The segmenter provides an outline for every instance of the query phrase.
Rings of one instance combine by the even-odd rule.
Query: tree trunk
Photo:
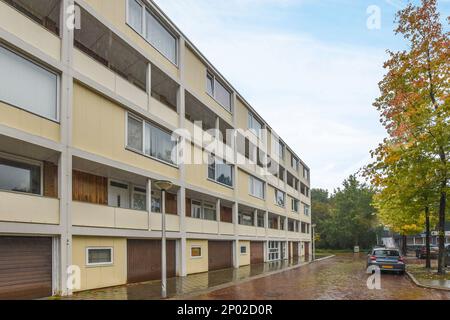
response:
[[[402,253],[405,257],[407,254],[407,237],[408,236],[404,235],[402,237]]]
[[[431,234],[430,229],[430,224],[429,207],[427,206],[425,207],[426,227],[426,268],[430,269],[431,268],[430,251],[430,238]]]
[[[447,182],[445,178],[441,186],[442,188],[440,200],[439,217],[438,235],[439,243],[438,267],[438,274],[442,275],[445,274],[445,261],[446,257],[445,242],[445,226],[446,196],[446,192],[445,190]]]

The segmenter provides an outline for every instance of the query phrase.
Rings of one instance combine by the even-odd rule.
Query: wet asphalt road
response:
[[[194,297],[192,299],[206,299],[269,300],[283,299],[292,300],[345,300],[392,299],[408,300],[425,299],[450,300],[450,292],[421,288],[412,283],[406,275],[386,274],[381,274],[381,290],[368,290],[366,283],[369,275],[365,273],[365,254],[346,254],[295,269],[270,276],[254,280]]]

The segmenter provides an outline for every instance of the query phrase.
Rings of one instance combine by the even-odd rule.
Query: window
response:
[[[132,197],[132,208],[136,210],[142,210],[142,211],[146,210],[146,189],[144,188],[138,187],[134,187]]]
[[[254,226],[254,218],[253,214],[249,213],[247,213],[239,212],[238,217],[238,224],[242,225],[253,226]]]
[[[58,121],[58,75],[0,46],[0,101],[25,110],[48,119]]]
[[[285,181],[285,168],[280,165],[278,165],[278,178],[283,181]]]
[[[207,93],[210,95],[222,105],[227,111],[231,112],[231,93],[221,82],[217,80],[215,76],[208,72],[207,73],[207,80],[206,78],[207,84]]]
[[[309,181],[309,170],[305,167],[303,165],[303,177]]]
[[[248,125],[249,129],[253,131],[261,140],[262,138],[262,131],[263,125],[257,120],[253,114],[254,113],[249,112],[248,115]]]
[[[241,246],[240,247],[240,252],[242,255],[246,255],[247,253],[247,246],[243,245]]]
[[[216,221],[217,218],[216,213],[216,205],[205,202],[195,200],[191,200],[191,216],[192,218]]]
[[[249,193],[253,196],[263,199],[265,198],[264,189],[264,183],[263,181],[252,176],[249,176]]]
[[[223,160],[217,159],[213,156],[209,156],[208,173],[208,178],[215,181],[228,186],[233,187],[233,166],[225,163],[224,164]]]
[[[291,160],[291,164],[292,168],[294,168],[297,172],[299,168],[299,160],[293,155],[292,154]]]
[[[305,184],[301,183],[300,186],[300,190],[303,195],[307,197],[309,197],[309,189]]]
[[[257,226],[261,228],[264,228],[265,226],[265,214],[263,213],[259,213],[258,211],[257,218]]]
[[[93,266],[112,265],[113,263],[113,248],[87,248],[86,251],[87,260],[86,264],[89,266]]]
[[[298,186],[299,180],[292,175],[288,170],[287,173],[287,183],[288,185],[296,190],[298,190]]]
[[[292,211],[295,212],[299,212],[299,200],[295,199],[291,199],[291,203]]]
[[[134,0],[128,0],[128,23],[133,29],[139,33],[143,33],[143,23],[142,6],[138,1]]]
[[[41,165],[39,162],[31,161],[21,161],[14,157],[2,158],[0,160],[0,189],[10,191],[27,193],[41,195],[41,180],[42,182],[41,173]]]
[[[127,147],[151,157],[156,158],[170,164],[176,164],[177,154],[177,142],[172,140],[172,136],[168,133],[157,127],[130,114],[128,115],[127,134]]]
[[[280,259],[281,247],[281,243],[276,241],[269,241],[268,250],[268,261],[273,261],[278,260]]]
[[[280,140],[278,143],[278,156],[282,159],[284,159],[285,147],[284,142],[283,144]]]
[[[158,50],[167,58],[173,63],[177,65],[177,38],[163,26],[159,20],[147,9],[145,15],[146,29],[145,38]]]
[[[192,246],[191,249],[191,257],[194,258],[201,258],[202,256],[202,248],[199,246]]]
[[[307,216],[311,215],[310,214],[310,206],[306,204],[302,204],[304,205],[304,214]]]
[[[279,190],[275,189],[275,201],[276,205],[283,207],[285,206],[285,196],[284,192],[283,192]]]
[[[127,23],[144,38],[163,55],[174,64],[177,64],[177,37],[173,35],[155,15],[147,7],[136,0],[128,0],[128,12]]]

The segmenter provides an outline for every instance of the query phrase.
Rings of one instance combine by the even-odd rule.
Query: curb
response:
[[[425,285],[421,283],[408,271],[405,272],[411,280],[416,286],[428,289],[438,290],[445,291],[450,291],[450,288],[440,287],[435,286]]]
[[[233,286],[238,285],[254,280],[259,279],[278,274],[284,272],[294,270],[308,265],[313,263],[318,262],[335,257],[335,255],[330,255],[316,260],[303,263],[283,269],[269,272],[240,280],[233,281],[202,290],[201,290],[183,295],[172,297],[164,300],[189,300],[200,295],[211,293],[211,292],[227,288]]]

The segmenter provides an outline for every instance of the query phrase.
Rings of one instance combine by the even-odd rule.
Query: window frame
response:
[[[191,214],[190,218],[203,220],[212,221],[217,221],[217,207],[214,203],[207,201],[201,200],[191,199]],[[215,210],[215,218],[214,220],[210,219],[205,219],[205,212],[204,214],[205,205],[210,206],[209,210]],[[200,217],[196,217],[193,215],[194,209],[194,207],[200,207]]]
[[[221,159],[222,163],[231,167],[231,178],[232,182],[231,185],[226,184],[219,181],[217,181],[217,159],[218,159],[215,155],[211,154],[209,156],[208,154],[209,161],[212,157],[214,160],[214,179],[212,179],[209,175],[209,171],[211,164],[209,163],[207,164],[206,169],[207,180],[218,184],[225,187],[232,189],[234,189],[235,185],[234,165],[226,163],[223,159]]]
[[[126,8],[126,24],[154,49],[166,59],[175,66],[179,69],[180,46],[179,44],[180,40],[180,36],[170,27],[156,14],[155,14],[153,9],[148,6],[140,0],[126,0],[125,4]],[[147,23],[145,15],[147,11],[154,17],[156,21],[160,23],[163,28],[171,35],[175,38],[175,62],[168,57],[159,49],[152,44],[147,38]],[[142,27],[141,33],[137,30],[130,24],[129,20],[130,16],[129,3],[130,1],[134,1],[141,5]]]
[[[153,160],[178,169],[179,168],[178,163],[179,139],[175,142],[177,150],[177,156],[176,163],[172,163],[147,154],[145,152],[145,145],[146,141],[145,134],[145,125],[148,124],[151,126],[155,127],[168,134],[173,135],[174,133],[164,128],[154,124],[153,122],[146,120],[142,117],[138,116],[131,112],[126,111],[125,120],[125,147],[124,145],[125,150],[136,153],[140,155]],[[128,122],[129,116],[137,120],[142,122],[142,149],[138,150],[134,148],[129,146],[128,126]]]
[[[5,101],[0,99],[0,102],[18,109],[44,119],[60,124],[61,118],[60,120],[61,114],[60,108],[61,106],[61,74],[47,66],[39,62],[20,52],[15,50],[0,42],[0,47],[14,55],[18,56],[18,57],[23,59],[48,72],[56,76],[56,97],[55,106],[56,110],[54,119],[31,111],[23,107]]]
[[[240,245],[240,255],[248,255],[247,245]],[[244,252],[242,252],[242,249],[245,248]]]
[[[203,257],[203,253],[202,246],[200,245],[191,245],[190,248],[190,258],[193,259],[202,259]],[[192,253],[192,249],[199,249],[200,251],[200,255],[198,256],[193,256]]]
[[[251,175],[249,175],[249,195],[256,198],[261,200],[265,200],[266,196],[265,186],[265,182],[262,180]],[[255,184],[254,183],[255,180],[261,182],[262,184],[262,197],[261,197],[257,195],[254,192],[253,193]]]
[[[286,193],[280,190],[275,188],[274,190],[276,191],[274,192],[275,198],[275,205],[279,207],[285,208],[286,204]],[[278,201],[277,193],[279,193],[283,194],[283,205],[279,205],[277,199]]]
[[[261,140],[262,140],[262,137],[263,123],[260,122],[253,113],[249,109],[248,114],[248,124],[249,130],[253,133]],[[255,122],[259,124],[261,128],[259,129],[255,129],[253,126],[253,125]]]
[[[86,265],[88,267],[92,267],[109,266],[113,266],[114,264],[114,248],[112,247],[102,247],[100,246],[92,247],[88,246],[90,247],[86,247],[85,251]],[[111,262],[94,263],[90,263],[89,260],[89,251],[92,250],[104,250],[106,249],[111,251]]]
[[[21,194],[34,196],[38,196],[43,197],[44,195],[44,172],[43,167],[44,169],[43,161],[31,159],[25,157],[14,155],[0,151],[0,158],[11,161],[30,165],[37,166],[39,167],[40,173],[40,190],[39,194],[23,192],[11,190],[4,189],[0,189],[0,192],[5,192]]]
[[[208,96],[209,96],[223,108],[232,115],[234,112],[233,89],[232,91],[227,84],[226,86],[223,81],[217,79],[216,75],[212,72],[208,70],[206,72],[206,78],[207,80],[205,84],[206,90],[205,90]],[[230,95],[230,104],[229,108],[221,103],[216,97],[217,89],[216,87],[217,83],[221,83],[220,84]],[[213,82],[213,94],[209,93],[208,90],[208,78],[212,78]]]
[[[148,207],[148,200],[146,187],[132,184],[131,187],[131,196],[130,194],[131,199],[130,203],[131,207],[130,209],[138,211],[147,211]],[[137,209],[135,208],[135,204],[134,195],[137,194],[144,195],[145,197],[145,208],[143,209]],[[146,191],[145,192],[138,190],[135,189],[138,188]]]
[[[300,202],[301,204],[300,200],[293,198],[291,198],[291,208],[292,212],[299,213],[300,213]],[[297,203],[297,206],[295,210],[294,203]]]

